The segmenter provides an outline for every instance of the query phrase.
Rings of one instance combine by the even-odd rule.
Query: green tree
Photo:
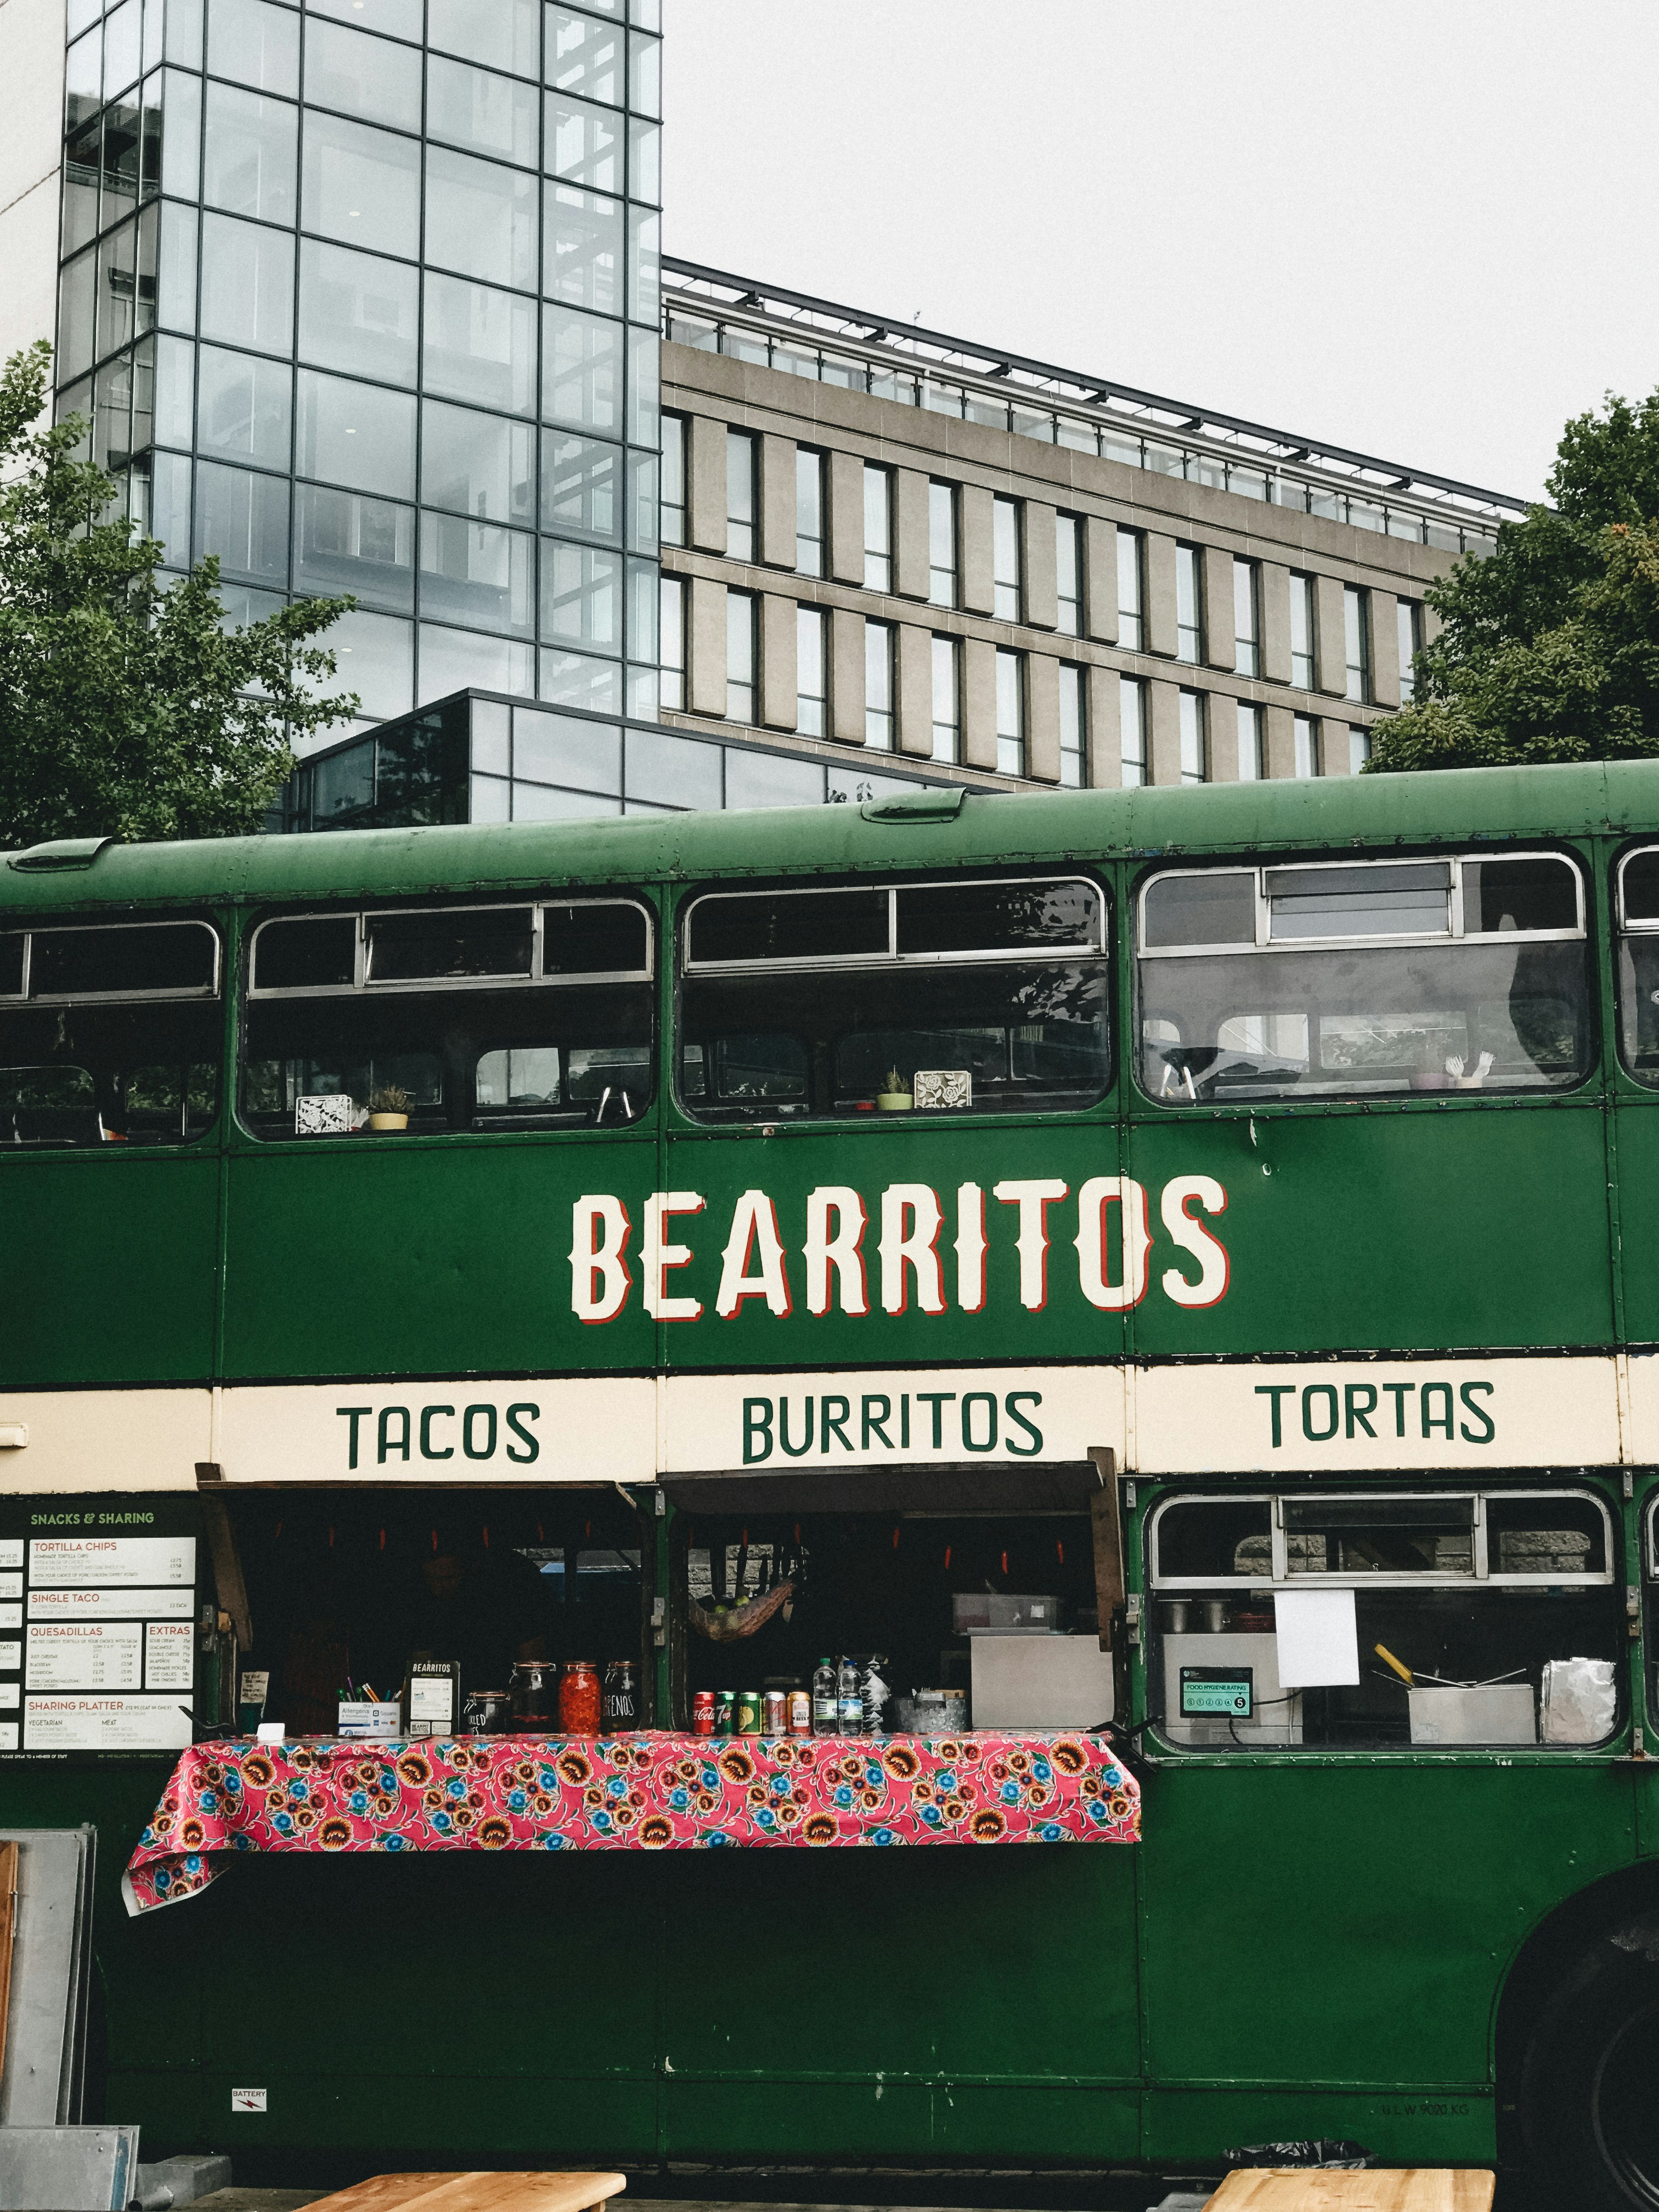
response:
[[[1369,769],[1376,771],[1625,758],[1659,755],[1659,392],[1637,405],[1610,395],[1601,413],[1589,412],[1567,423],[1547,487],[1555,507],[1533,507],[1523,520],[1500,526],[1491,556],[1467,556],[1425,592],[1444,627],[1418,659],[1415,702],[1376,727]]]
[[[101,469],[76,456],[87,427],[81,417],[36,428],[48,395],[52,350],[43,341],[12,356],[0,371],[0,849],[58,836],[111,833],[130,840],[223,836],[255,830],[294,764],[290,736],[319,731],[356,711],[356,696],[320,693],[336,669],[333,653],[309,644],[354,603],[348,599],[305,601],[240,629],[227,627],[217,597],[217,560],[205,560],[166,589],[157,573],[164,549],[126,519],[105,520],[118,488]]]

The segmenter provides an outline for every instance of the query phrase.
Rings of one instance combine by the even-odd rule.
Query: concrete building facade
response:
[[[1412,693],[1413,654],[1433,631],[1423,590],[1463,554],[1487,551],[1498,523],[1523,503],[1072,374],[670,259],[665,265],[662,720],[689,730],[742,727],[832,758],[854,749],[874,768],[925,763],[973,782],[1115,786],[1352,773],[1364,761],[1375,723]]]

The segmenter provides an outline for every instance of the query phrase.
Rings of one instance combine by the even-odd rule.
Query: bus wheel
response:
[[[1586,2212],[1630,2212],[1630,2207],[1659,2207],[1659,1960],[1608,1941],[1584,1959],[1540,2016],[1528,2046],[1522,2083],[1521,2113],[1531,2179],[1541,2204],[1573,2205]]]

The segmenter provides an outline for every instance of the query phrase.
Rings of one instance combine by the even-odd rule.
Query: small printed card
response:
[[[969,1070],[916,1070],[914,1079],[914,1098],[915,1110],[966,1109],[972,1105],[972,1080]]]
[[[295,1136],[352,1133],[355,1103],[349,1094],[325,1094],[301,1097],[295,1099]]]

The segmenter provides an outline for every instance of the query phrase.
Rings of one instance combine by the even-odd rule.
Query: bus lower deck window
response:
[[[1160,1735],[1181,1749],[1234,1751],[1537,1744],[1585,1747],[1613,1735],[1627,1639],[1610,1512],[1596,1494],[1546,1484],[1533,1489],[1170,1498],[1153,1509],[1147,1528],[1151,1628],[1147,1681],[1148,1705]],[[1307,1604],[1322,1607],[1323,1650],[1313,1664],[1295,1639]]]
[[[683,1101],[698,1118],[718,1120],[1066,1108],[1091,1105],[1109,1085],[1108,973],[1103,896],[1091,882],[1007,880],[708,896],[691,902],[684,938],[678,1080]]]
[[[1579,1083],[1591,1066],[1590,984],[1581,882],[1575,863],[1559,854],[1166,872],[1150,880],[1141,892],[1138,952],[1142,1086],[1162,1104],[1465,1091],[1555,1091]]]

